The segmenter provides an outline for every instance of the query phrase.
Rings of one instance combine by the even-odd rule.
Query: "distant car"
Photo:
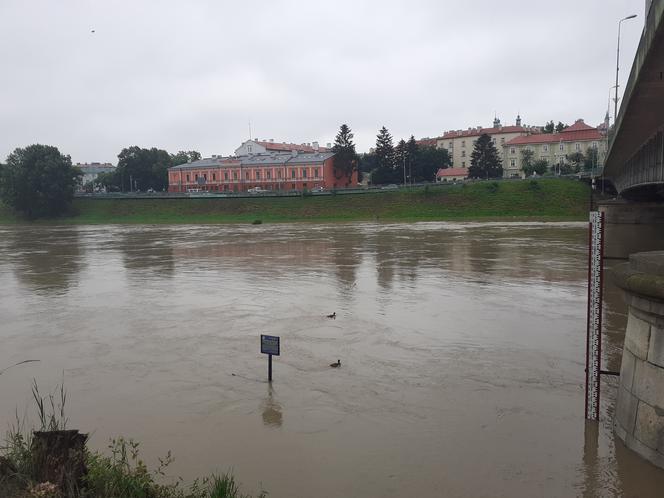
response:
[[[394,184],[388,184],[390,185],[386,185],[382,187],[381,188],[381,189],[386,190],[391,190],[398,189],[398,185]]]
[[[257,194],[266,193],[270,191],[268,190],[266,190],[259,187],[256,187],[248,189],[248,193],[253,194]]]
[[[149,188],[147,191],[147,193],[155,193],[155,190],[153,188]]]
[[[317,186],[319,187],[314,187],[311,191],[315,193],[316,192],[323,192],[325,191],[325,187],[321,186]]]

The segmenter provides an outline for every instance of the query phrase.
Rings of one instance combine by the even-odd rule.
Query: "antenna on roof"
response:
[[[249,140],[252,140],[252,132],[251,127],[251,123],[250,119],[248,123],[249,131]]]

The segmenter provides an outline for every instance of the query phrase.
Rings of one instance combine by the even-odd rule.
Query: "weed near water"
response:
[[[149,469],[141,457],[138,442],[121,437],[111,440],[106,453],[85,449],[83,453],[86,472],[79,486],[74,479],[64,475],[65,490],[51,482],[41,482],[35,477],[37,473],[35,455],[34,435],[63,433],[69,421],[64,412],[67,396],[63,383],[53,392],[42,397],[36,382],[33,382],[32,392],[41,431],[26,430],[26,421],[16,414],[16,421],[9,429],[0,448],[0,497],[5,498],[253,498],[249,495],[242,494],[231,473],[215,474],[195,480],[190,486],[185,486],[179,477],[174,483],[162,484],[166,477],[166,469],[174,460],[169,451],[164,458],[158,458],[159,464],[155,469]],[[265,498],[267,493],[262,491],[257,498]]]

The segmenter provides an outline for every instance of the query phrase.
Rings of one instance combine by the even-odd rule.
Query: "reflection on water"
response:
[[[283,418],[281,405],[274,399],[274,388],[270,382],[268,385],[268,394],[262,405],[262,418],[264,426],[273,427],[281,427]]]
[[[141,440],[146,454],[158,455],[172,449],[177,458],[173,471],[187,478],[232,467],[249,492],[257,492],[260,482],[275,497],[319,496],[655,496],[664,486],[664,473],[639,459],[614,440],[611,426],[617,378],[602,379],[601,423],[588,425],[583,419],[587,241],[586,224],[494,223],[419,223],[310,225],[105,227],[0,227],[0,367],[31,357],[42,361],[9,370],[0,379],[0,426],[7,426],[16,409],[27,406],[31,377],[46,385],[63,371],[70,394],[71,423],[95,434],[91,444],[103,450],[108,437],[121,434]],[[604,369],[619,370],[626,311],[619,292],[608,284],[605,293]],[[257,348],[261,332],[281,336],[282,353],[275,365],[275,383],[265,386],[265,358]],[[328,367],[340,357],[342,369]],[[336,311],[336,321],[324,316]]]
[[[30,230],[6,233],[6,252],[2,255],[11,261],[15,276],[31,291],[45,295],[66,292],[70,285],[77,284],[78,274],[81,270],[83,261],[83,253],[80,245],[79,232],[74,228],[62,228],[51,231]]]

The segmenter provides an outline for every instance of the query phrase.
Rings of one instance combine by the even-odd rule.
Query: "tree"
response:
[[[335,138],[335,142],[331,151],[335,153],[334,162],[335,177],[338,179],[345,177],[350,178],[355,171],[358,171],[358,158],[353,141],[354,136],[347,124],[342,124],[338,133]]]
[[[522,169],[526,177],[533,176],[534,173],[541,176],[547,173],[549,167],[548,162],[544,159],[540,159],[533,162],[527,167],[524,166]]]
[[[176,154],[170,154],[172,166],[175,166],[192,162],[197,161],[201,159],[201,154],[197,151],[180,151]]]
[[[392,137],[388,130],[383,126],[377,136],[375,153],[377,160],[377,167],[381,169],[390,170],[394,170],[395,158],[395,154]]]
[[[551,134],[553,133],[555,128],[554,123],[552,120],[546,123],[542,130],[542,132],[547,134]]]
[[[566,158],[571,164],[570,164],[572,168],[572,172],[577,173],[581,170],[581,164],[585,163],[585,157],[583,153],[579,152],[575,152],[567,155]]]
[[[596,147],[591,147],[587,149],[583,166],[584,171],[590,171],[595,170],[599,167],[599,162],[598,151]]]
[[[372,172],[371,179],[373,184],[399,182],[399,172],[395,167],[395,152],[391,135],[383,125],[377,136],[375,154],[376,167]]]
[[[118,156],[118,163],[115,174],[119,177],[120,181],[119,183],[123,191],[132,190],[146,190],[150,188],[157,190],[165,190],[168,186],[168,169],[172,164],[171,156],[164,150],[155,148],[145,149],[135,146],[123,149]]]
[[[438,170],[447,168],[451,166],[451,158],[448,151],[443,148],[437,148],[433,146],[427,146],[425,147],[419,147],[414,163],[413,176],[415,182],[423,182],[434,181]]]
[[[61,154],[56,147],[36,144],[23,148],[17,148],[8,156],[6,164],[0,169],[0,196],[7,205],[31,218],[59,215],[65,212],[69,209],[76,188],[82,175],[81,171],[72,165],[70,156]]]
[[[407,144],[405,140],[401,139],[397,145],[395,149],[395,169],[400,172],[400,179],[406,184],[405,177],[407,176],[408,158]]]
[[[558,133],[562,132],[564,129],[568,127],[568,125],[564,124],[563,123],[559,121],[557,125],[555,127],[555,132]]]
[[[474,145],[474,149],[471,155],[471,165],[468,171],[469,178],[497,178],[502,177],[503,170],[500,158],[491,138],[488,134],[482,134],[476,141]]]
[[[520,150],[521,160],[521,169],[525,172],[532,169],[533,164],[534,160],[534,151],[528,148]],[[526,173],[527,177],[529,175]]]

